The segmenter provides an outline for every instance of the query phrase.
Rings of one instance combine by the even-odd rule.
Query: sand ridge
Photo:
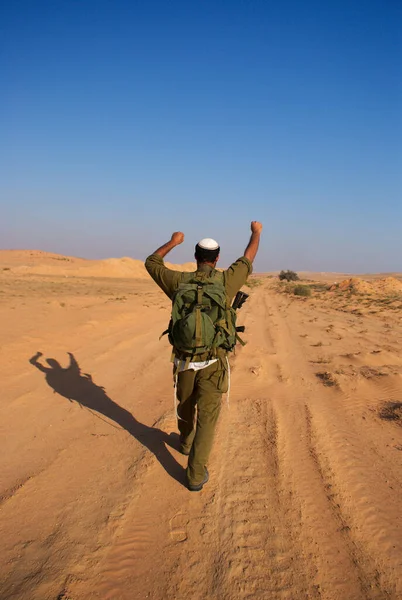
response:
[[[0,268],[19,274],[49,275],[71,277],[104,277],[119,278],[130,277],[144,279],[148,277],[143,261],[127,257],[92,260],[60,255],[42,251],[13,250],[9,251],[0,250]],[[196,263],[174,264],[166,262],[168,268],[178,271],[195,271]]]
[[[383,294],[402,293],[402,282],[394,277],[390,277],[382,278],[370,281],[366,281],[361,278],[354,277],[344,280],[331,286],[331,291],[341,290],[342,291],[347,291],[364,294]]]

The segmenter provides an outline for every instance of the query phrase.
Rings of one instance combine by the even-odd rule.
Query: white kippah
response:
[[[214,240],[210,238],[205,238],[200,241],[197,244],[200,248],[210,250],[216,250],[219,248],[219,244]]]

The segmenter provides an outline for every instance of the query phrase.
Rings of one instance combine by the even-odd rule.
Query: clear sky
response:
[[[402,4],[397,0],[283,0],[145,0],[16,0],[1,3],[0,16],[0,248],[35,248],[91,258],[118,256],[143,258],[180,229],[187,235],[184,243],[167,258],[176,263],[191,260],[196,240],[211,236],[221,242],[223,266],[243,253],[251,220],[261,220],[265,227],[255,270],[281,269],[364,272],[402,270]]]

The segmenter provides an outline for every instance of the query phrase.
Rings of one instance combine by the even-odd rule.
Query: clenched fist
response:
[[[180,244],[184,241],[184,233],[180,232],[174,232],[171,237],[171,240],[176,246]]]
[[[261,222],[256,221],[252,221],[251,224],[251,229],[252,233],[259,233],[261,232],[263,227]]]

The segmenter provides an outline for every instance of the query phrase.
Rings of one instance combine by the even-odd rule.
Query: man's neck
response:
[[[207,266],[213,269],[215,268],[215,263],[207,262],[203,262],[201,263],[197,262],[197,269],[198,269],[203,266]]]

